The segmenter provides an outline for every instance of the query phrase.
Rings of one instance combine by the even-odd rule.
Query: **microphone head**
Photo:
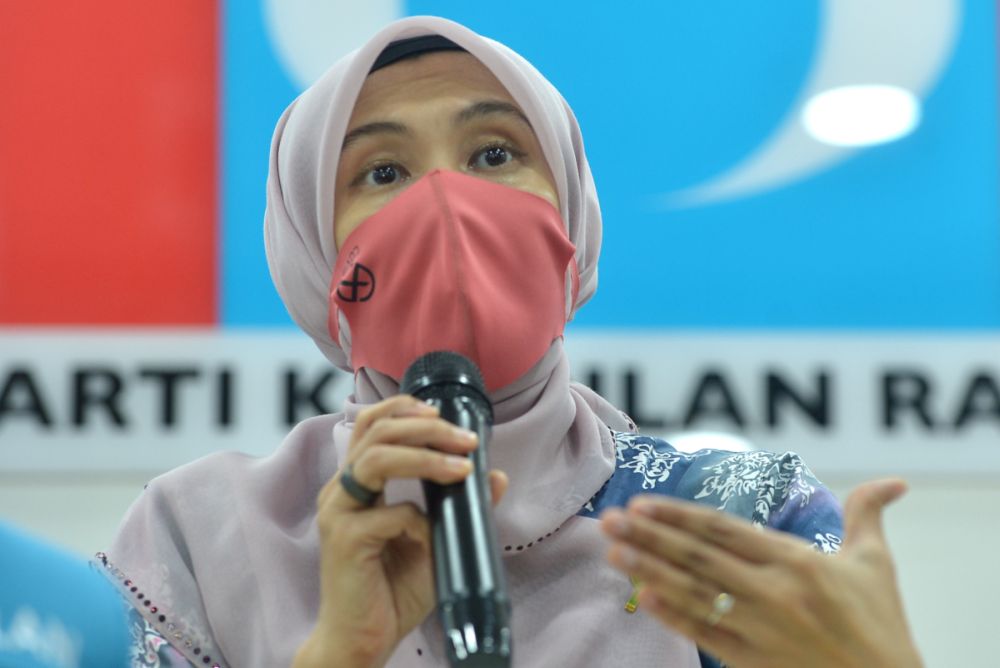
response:
[[[418,357],[405,371],[400,386],[401,392],[415,396],[426,395],[430,388],[459,385],[473,390],[489,404],[489,400],[482,375],[476,364],[463,355],[450,351],[433,351]]]

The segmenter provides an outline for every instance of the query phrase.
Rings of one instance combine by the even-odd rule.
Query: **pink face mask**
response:
[[[527,372],[562,333],[577,293],[579,281],[574,257],[575,247],[568,239],[558,212],[548,201],[529,193],[456,172],[436,170],[419,179],[377,213],[368,218],[347,237],[337,259],[330,288],[329,329],[334,341],[338,341],[341,313],[350,327],[352,367],[368,367],[398,380],[410,363],[422,354],[439,349],[458,352],[478,363],[489,391],[506,386]]]

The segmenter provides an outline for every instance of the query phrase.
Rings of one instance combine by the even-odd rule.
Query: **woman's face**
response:
[[[554,180],[529,122],[505,88],[486,67],[468,53],[450,51],[432,53],[397,63],[371,74],[363,85],[348,126],[336,177],[334,222],[337,247],[341,247],[350,232],[424,174],[435,169],[448,169],[483,178],[540,196],[559,208]]]

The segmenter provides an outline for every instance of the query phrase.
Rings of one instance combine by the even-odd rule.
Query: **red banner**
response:
[[[36,0],[0,3],[0,42],[5,46],[0,71],[0,324],[211,324],[216,321],[217,205],[218,6],[207,0],[174,0],[166,4],[115,0],[92,3]]]

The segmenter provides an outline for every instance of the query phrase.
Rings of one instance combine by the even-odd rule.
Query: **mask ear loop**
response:
[[[337,305],[333,297],[335,293],[331,287],[329,302],[328,319],[328,331],[332,341],[336,342],[344,353],[351,368],[354,369],[354,365],[351,360],[352,354],[350,325],[344,313]]]
[[[566,270],[566,275],[564,280],[565,290],[565,320],[567,323],[571,321],[575,310],[576,301],[579,291],[579,275],[575,256],[571,258]]]
[[[349,323],[343,311],[337,308],[337,319],[339,334],[338,343],[345,352],[350,363],[352,346],[351,343],[351,332]],[[353,362],[351,365],[354,368]]]

